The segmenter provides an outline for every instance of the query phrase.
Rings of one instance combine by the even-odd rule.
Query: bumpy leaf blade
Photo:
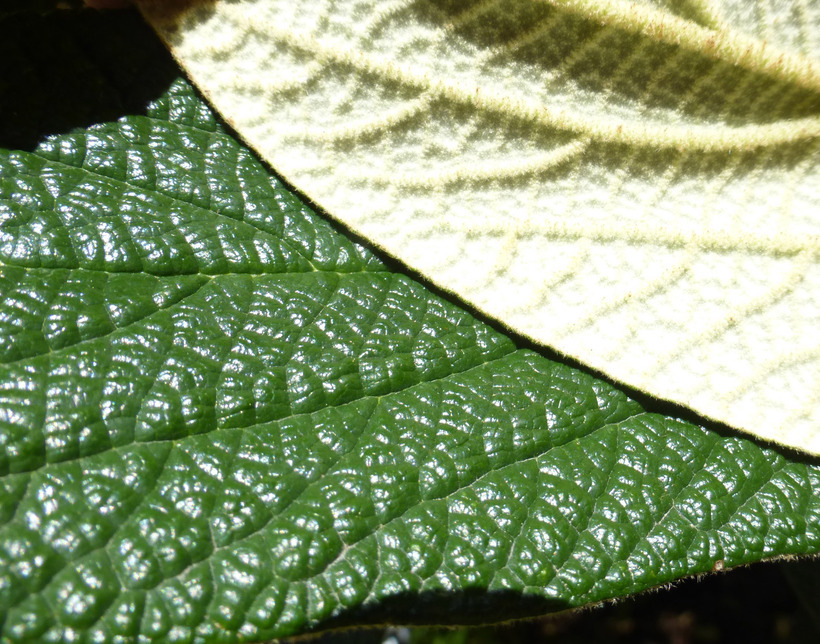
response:
[[[0,156],[0,446],[0,632],[4,641],[255,641],[353,623],[494,621],[576,606],[645,589],[685,575],[779,555],[820,552],[819,468],[746,441],[648,412],[609,385],[526,350],[381,263],[316,217],[220,128],[209,111],[181,80],[144,115],[51,138],[32,152],[3,150]]]
[[[327,211],[426,276],[512,328],[635,387],[770,440],[820,454],[820,357],[816,329],[820,327],[820,180],[817,145],[820,124],[820,7],[803,1],[763,4],[753,11],[744,2],[644,2],[568,0],[396,0],[392,2],[257,0],[242,3],[215,2],[169,22],[153,18],[194,80],[247,141],[279,171]]]

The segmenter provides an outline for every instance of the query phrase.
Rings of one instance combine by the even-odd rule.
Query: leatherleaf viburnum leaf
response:
[[[5,642],[257,641],[348,625],[391,622],[492,622],[568,608],[634,593],[684,576],[770,557],[820,552],[820,467],[733,435],[651,412],[601,380],[527,350],[402,274],[394,272],[312,212],[225,131],[184,80],[176,80],[145,114],[49,137],[32,151],[0,150],[0,638]],[[71,35],[58,29],[34,48],[48,66],[48,49]],[[24,37],[0,21],[4,35]]]
[[[240,2],[216,0],[172,18],[146,11],[198,86],[239,133],[287,179],[336,218],[438,284],[513,329],[630,385],[766,439],[820,455],[820,350],[817,333],[820,323],[820,3],[803,0],[640,0],[247,0]]]

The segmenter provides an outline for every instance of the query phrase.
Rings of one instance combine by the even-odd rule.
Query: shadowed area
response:
[[[147,104],[162,94],[179,72],[171,57],[135,9],[112,12],[59,10],[43,15],[27,12],[4,19],[2,30],[4,34],[15,33],[16,38],[0,37],[0,146],[15,149],[32,150],[45,136],[120,118],[125,115],[144,114]]]
[[[401,593],[364,606],[355,606],[336,617],[323,622],[315,628],[316,632],[353,627],[362,624],[374,624],[385,623],[415,625],[468,626],[530,618],[566,610],[572,607],[564,601],[548,599],[518,591],[506,590],[494,590],[488,591],[477,588],[450,592],[434,592],[430,591]]]
[[[526,644],[553,642],[564,644],[585,644],[589,642],[608,642],[614,644],[669,642],[684,644],[710,644],[727,641],[740,641],[756,644],[808,644],[816,642],[820,631],[820,619],[816,608],[820,594],[818,562],[804,560],[746,567],[699,579],[690,578],[660,592],[650,592],[616,603],[612,603],[589,610],[570,611],[536,620],[529,620],[495,626],[453,630],[443,627],[406,629],[388,628],[326,632],[314,641],[318,644],[379,644],[389,641],[401,644]],[[796,577],[805,580],[803,585],[793,583]],[[301,640],[286,641],[293,644]]]
[[[153,19],[159,21],[172,25],[175,22],[185,13],[191,10],[200,9],[206,9],[216,4],[216,0],[135,0],[141,9]]]

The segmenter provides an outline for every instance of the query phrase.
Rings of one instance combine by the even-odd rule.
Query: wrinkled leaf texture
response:
[[[475,623],[539,614],[635,593],[684,576],[767,558],[820,551],[820,466],[739,437],[649,411],[610,384],[524,348],[408,277],[390,270],[370,252],[339,233],[288,190],[224,130],[207,107],[180,78],[145,113],[48,137],[31,151],[2,149],[0,161],[0,627],[3,641],[256,641],[354,624],[393,622]],[[38,48],[71,39],[70,31],[53,28]],[[8,39],[27,37],[17,22],[6,20],[0,27]]]
[[[431,280],[518,332],[593,367],[621,382],[765,439],[820,455],[820,353],[817,337],[820,312],[820,4],[801,0],[383,0],[249,0],[208,3],[160,29],[179,61],[215,107],[276,170],[330,214]]]

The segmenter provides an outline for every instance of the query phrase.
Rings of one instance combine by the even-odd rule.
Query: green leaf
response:
[[[820,552],[820,466],[734,435],[649,411],[610,384],[526,349],[411,279],[392,270],[318,216],[230,136],[184,80],[175,80],[144,114],[49,137],[32,151],[3,149],[0,158],[0,626],[3,641],[257,641],[351,625],[391,622],[483,623],[535,615],[635,593],[684,576],[779,556]],[[0,22],[0,31],[19,47],[72,47],[72,32],[54,18],[44,40],[29,46],[23,20]]]
[[[221,1],[153,21],[193,80],[225,118],[284,177],[334,217],[426,277],[512,329],[631,386],[768,440],[820,455],[820,403],[805,391],[820,391],[820,163],[820,3],[786,0],[749,10],[735,0],[385,0],[247,0],[241,3]]]

